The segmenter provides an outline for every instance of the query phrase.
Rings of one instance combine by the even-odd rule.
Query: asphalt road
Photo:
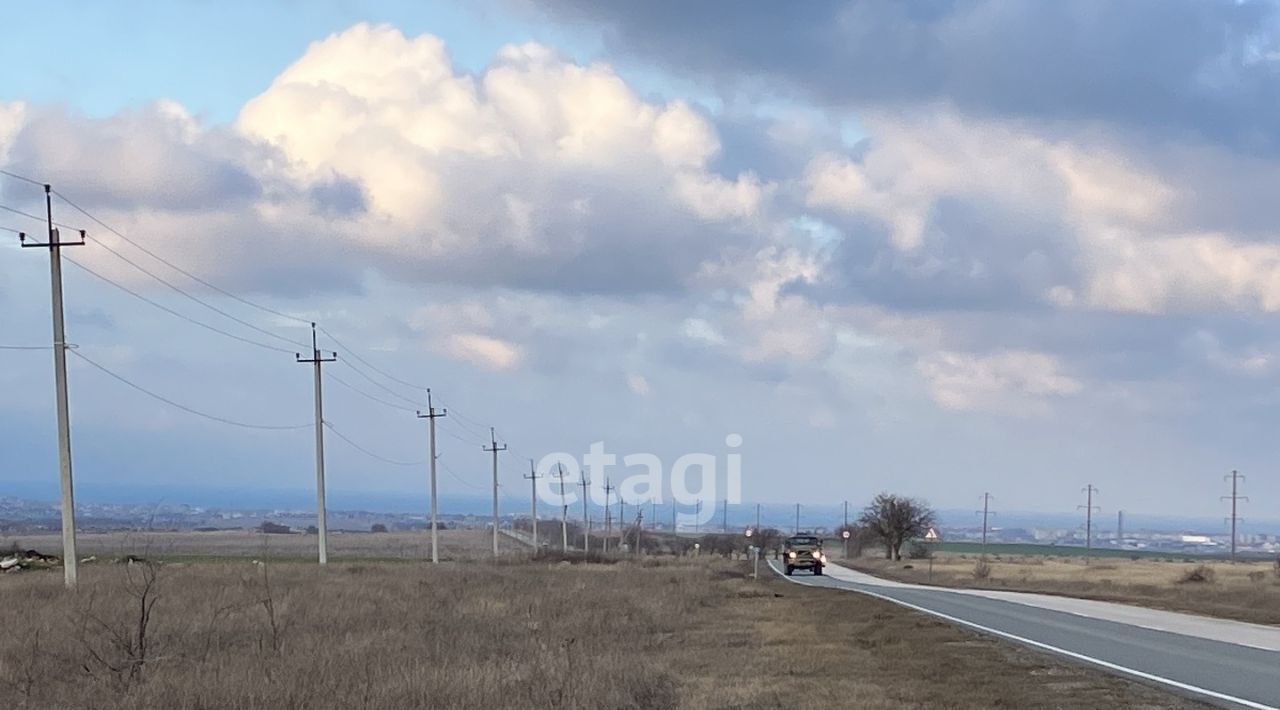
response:
[[[1119,674],[1139,678],[1225,707],[1280,708],[1280,650],[1225,641],[1236,636],[1243,637],[1241,624],[1186,615],[1188,629],[1204,628],[1204,634],[1175,633],[1098,617],[1132,618],[1134,608],[1123,605],[1094,605],[1095,612],[1072,612],[1038,606],[1036,596],[1002,592],[999,599],[956,590],[889,583],[831,564],[836,575],[813,576],[799,571],[789,580],[799,584],[848,590],[880,597],[970,628],[1094,665]],[[1260,626],[1255,631],[1263,637],[1273,630]],[[1107,615],[1107,606],[1122,607]],[[1168,612],[1151,612],[1167,618]]]

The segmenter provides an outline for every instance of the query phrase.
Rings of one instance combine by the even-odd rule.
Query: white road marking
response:
[[[770,564],[771,569],[788,581],[805,586],[855,592],[871,596],[966,627],[1105,668],[1123,674],[1162,684],[1207,697],[1228,702],[1256,710],[1280,710],[1277,706],[1271,706],[1145,672],[999,630],[893,598],[877,592],[859,588],[855,589],[823,586],[784,575]],[[933,591],[938,589],[898,583],[891,583],[877,586],[914,587]]]
[[[1146,629],[1189,636],[1267,651],[1280,652],[1280,628],[1264,625],[1096,600],[1079,599],[1053,595],[995,590],[961,589],[911,584],[887,580],[830,563],[825,571],[834,578],[847,582],[880,587],[926,589],[988,598],[1057,611],[1083,617],[1121,623]]]

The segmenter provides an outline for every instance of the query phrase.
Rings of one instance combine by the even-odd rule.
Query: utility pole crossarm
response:
[[[433,564],[439,563],[438,546],[438,508],[437,485],[436,419],[447,416],[447,409],[443,408],[438,411],[433,406],[431,390],[427,388],[428,412],[425,414],[420,411],[415,412],[417,418],[428,419],[429,427],[430,514],[431,546],[431,555]]]

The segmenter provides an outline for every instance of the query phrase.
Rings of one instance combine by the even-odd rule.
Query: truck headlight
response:
[[[797,556],[797,553],[794,551],[792,551],[788,553],[790,558],[794,560]]]

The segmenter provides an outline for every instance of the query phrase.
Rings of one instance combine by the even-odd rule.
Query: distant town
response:
[[[86,531],[151,530],[209,531],[235,529],[260,529],[269,523],[274,531],[307,532],[315,520],[314,510],[299,508],[233,508],[181,504],[83,503],[77,505],[78,528]],[[1205,531],[1194,521],[1163,520],[1158,524],[1125,526],[1123,515],[1102,523],[1094,521],[1091,545],[1099,551],[1130,551],[1136,554],[1221,556],[1228,553],[1232,542],[1229,531]],[[1067,515],[1044,515],[1045,524],[1032,524],[1032,514],[1021,514],[1014,524],[992,525],[985,531],[988,544],[1086,547],[1084,523],[1072,526]],[[57,501],[40,501],[14,497],[0,497],[0,536],[60,530],[60,509]],[[427,529],[428,515],[364,510],[329,510],[328,523],[332,532],[407,531]],[[981,544],[984,536],[980,522],[957,522],[965,517],[956,512],[940,511],[937,532],[947,544]],[[489,528],[492,516],[479,498],[470,506],[460,503],[454,512],[441,511],[442,526],[453,528]],[[1280,553],[1280,534],[1250,530],[1237,532],[1237,554],[1247,556],[1274,556]],[[739,530],[754,526],[754,518],[741,509],[729,515],[717,516],[705,526],[681,525],[678,534],[705,534]],[[673,527],[669,505],[666,514],[648,515],[649,505],[629,506],[628,525],[636,522],[635,510],[639,507],[641,524],[647,529],[670,532]],[[823,522],[815,525],[817,515],[811,512],[809,517],[800,519],[800,530],[835,536],[840,526],[839,513],[822,514]],[[785,519],[779,512],[785,506],[772,506],[771,514],[762,520],[762,527],[773,527],[789,534],[796,527],[794,519]],[[527,520],[529,512],[505,510],[500,519],[503,528],[515,528],[518,520]],[[551,509],[538,511],[540,521],[559,521]],[[593,511],[593,524],[602,525],[603,509]],[[615,505],[612,524],[616,526],[619,514]],[[571,522],[580,519],[571,513]]]

